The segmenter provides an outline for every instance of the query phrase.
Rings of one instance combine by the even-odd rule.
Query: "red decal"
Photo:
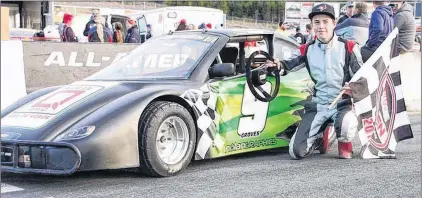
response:
[[[386,130],[385,124],[383,119],[381,115],[381,113],[378,113],[376,121],[377,129],[378,132],[380,137],[382,137],[384,134]]]
[[[72,99],[85,92],[86,91],[70,90],[62,90],[64,91],[60,91],[44,99],[33,105],[31,106],[33,107],[52,108],[53,110],[57,108],[60,105],[62,105]],[[52,103],[43,103],[47,100],[55,96],[64,93],[69,93],[73,94],[63,100],[59,101],[56,101]]]
[[[356,43],[352,41],[348,40],[347,41],[347,48],[349,53],[352,53],[353,51],[353,49]]]
[[[371,137],[373,133],[375,128],[374,129],[374,125],[372,117],[367,119],[362,119],[364,129],[366,134],[368,138],[372,138]]]

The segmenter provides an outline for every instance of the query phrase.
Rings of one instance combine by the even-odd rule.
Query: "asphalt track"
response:
[[[381,160],[363,160],[356,157],[351,160],[343,160],[337,159],[337,145],[332,146],[329,153],[325,155],[315,154],[301,161],[290,160],[287,150],[259,152],[214,160],[195,162],[189,166],[187,170],[178,176],[167,178],[147,178],[129,170],[119,171],[99,171],[78,173],[68,177],[29,175],[22,175],[2,173],[1,178],[1,197],[29,197],[33,198],[44,197],[192,197],[384,197],[421,197],[421,114],[414,114],[410,116],[415,138],[398,143],[397,149],[397,159]],[[355,153],[359,152],[356,145]],[[355,139],[355,146],[359,141]]]

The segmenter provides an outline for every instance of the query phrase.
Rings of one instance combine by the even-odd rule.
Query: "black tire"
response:
[[[161,101],[156,101],[148,105],[144,111],[140,119],[140,125],[138,135],[140,162],[139,170],[147,176],[162,177],[173,176],[183,171],[189,164],[193,156],[196,142],[196,128],[192,117],[188,110],[181,105],[173,102]],[[156,137],[160,125],[164,120],[171,116],[176,116],[182,119],[188,127],[189,141],[187,152],[180,162],[173,164],[167,164],[160,159],[156,147]]]

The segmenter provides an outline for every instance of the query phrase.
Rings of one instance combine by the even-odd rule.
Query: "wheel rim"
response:
[[[160,126],[157,133],[156,140],[156,147],[159,156],[162,161],[168,164],[175,164],[181,161],[184,156],[185,156],[188,149],[189,139],[189,135],[187,125],[181,118],[175,116],[171,116],[163,121]]]

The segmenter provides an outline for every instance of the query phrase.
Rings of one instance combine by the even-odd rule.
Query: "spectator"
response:
[[[99,16],[95,16],[94,18],[95,26],[94,26],[89,30],[88,35],[88,41],[91,42],[102,42],[100,43],[108,42],[112,43],[113,41],[112,35],[110,31],[109,32],[107,28],[105,28],[105,21],[104,17]]]
[[[90,29],[96,25],[95,20],[94,22],[94,18],[100,14],[98,9],[94,9],[93,8],[92,13],[90,20],[86,25],[84,30],[83,33],[84,36],[88,36],[88,33]],[[109,28],[107,23],[105,23],[105,27],[108,28]]]
[[[287,29],[285,24],[282,20],[280,23],[279,21],[279,28],[274,32],[279,33],[286,36],[290,36],[290,35],[287,31]]]
[[[187,30],[186,20],[184,19],[182,19],[179,24],[176,30],[174,31],[180,31]]]
[[[393,27],[393,16],[392,7],[385,5],[385,1],[373,1],[373,4],[376,9],[372,14],[369,26],[369,33],[368,40],[361,50],[362,58],[365,63],[369,58],[383,42],[392,31]]]
[[[207,23],[209,24],[206,24],[206,29],[212,29],[212,27],[211,23]]]
[[[123,31],[123,27],[122,23],[118,22],[116,22],[115,25],[115,30],[113,34],[113,42],[118,43],[123,43],[124,41]]]
[[[297,27],[296,30],[296,34],[294,36],[295,40],[300,44],[301,44],[301,45],[306,43],[306,39],[304,35],[300,32],[300,27]]]
[[[127,22],[128,33],[125,40],[125,43],[141,43],[141,38],[140,33],[138,27],[133,19],[129,19]]]
[[[413,48],[415,37],[416,32],[415,29],[415,25],[413,12],[413,8],[410,4],[403,1],[399,2],[398,1],[396,8],[396,12],[393,17],[394,19],[394,27],[397,27],[399,31],[398,37],[399,39],[398,46],[398,50],[400,54],[402,54],[411,51]]]
[[[196,28],[194,24],[189,24],[188,27],[189,30],[196,30]]]
[[[346,14],[343,16],[338,20],[337,24],[341,24],[343,22],[347,19],[351,17],[352,17],[354,10],[354,3],[350,1],[348,1],[346,5]]]
[[[315,34],[313,30],[312,31],[312,26],[311,24],[307,24],[306,27],[307,34],[308,34],[306,39],[306,43],[309,43],[313,41],[315,37]]]
[[[152,28],[151,24],[147,24],[147,30],[146,39],[148,39],[152,37]]]
[[[205,23],[201,23],[198,27],[198,29],[206,29],[206,27]]]
[[[72,22],[73,18],[73,15],[69,14],[70,13],[65,13],[63,17],[63,29],[61,35],[61,40],[64,42],[78,42],[76,38],[73,30],[71,27]]]
[[[347,19],[342,23],[337,25],[335,29],[335,31],[336,35],[342,37],[346,39],[355,41],[357,44],[364,46],[368,39],[369,29],[369,20],[367,16],[367,4],[365,3],[357,3],[354,10],[354,14],[351,18]]]

